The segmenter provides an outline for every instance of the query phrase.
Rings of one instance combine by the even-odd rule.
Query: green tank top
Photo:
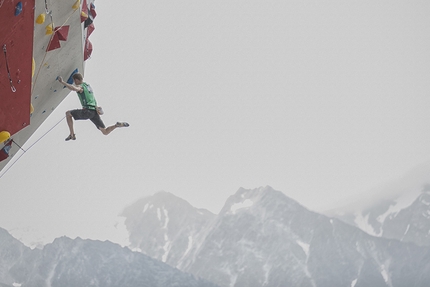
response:
[[[83,90],[82,93],[77,93],[83,108],[94,110],[96,110],[97,104],[96,100],[95,99],[93,91],[90,85],[84,82],[81,86]]]

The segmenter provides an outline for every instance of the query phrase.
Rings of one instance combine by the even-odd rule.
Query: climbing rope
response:
[[[10,71],[8,63],[7,51],[6,44],[3,45],[3,50],[5,58],[6,63],[6,67],[8,75],[11,88],[12,92],[16,92],[16,90],[13,84],[12,77],[11,79]]]
[[[31,145],[25,150],[25,152],[29,150],[31,148],[37,143],[51,131],[61,122],[64,120],[65,116],[62,117],[64,118],[62,118],[52,127],[39,138]]]
[[[53,126],[40,137],[32,144],[26,149],[23,148],[19,145],[12,139],[11,141],[21,150],[23,151],[17,159],[0,175],[0,179],[6,174],[19,159],[35,145],[50,132],[61,122],[64,120],[65,116],[60,120]]]

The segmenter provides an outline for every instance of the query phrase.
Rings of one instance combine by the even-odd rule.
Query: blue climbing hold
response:
[[[18,2],[15,8],[15,16],[18,16],[22,11],[22,2],[20,2],[22,1]]]
[[[72,84],[74,83],[73,79],[73,75],[77,73],[78,73],[78,69],[75,69],[71,74],[67,81],[68,84]]]

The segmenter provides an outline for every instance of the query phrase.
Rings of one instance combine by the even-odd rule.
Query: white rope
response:
[[[40,137],[32,144],[26,149],[24,149],[20,146],[12,139],[12,142],[19,147],[19,149],[23,151],[19,157],[0,175],[0,179],[6,174],[19,159],[37,143],[50,132],[61,122],[64,120],[65,116],[53,126]]]

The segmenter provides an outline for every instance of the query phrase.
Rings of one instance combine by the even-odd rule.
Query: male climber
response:
[[[66,118],[67,122],[70,132],[69,136],[65,140],[67,141],[72,140],[76,140],[76,138],[73,127],[73,120],[83,120],[90,119],[103,134],[107,135],[115,129],[119,127],[127,127],[130,125],[125,122],[118,122],[114,125],[110,126],[106,128],[99,114],[102,114],[102,110],[97,107],[97,103],[94,97],[93,91],[90,85],[84,82],[82,74],[77,73],[72,76],[74,82],[74,86],[63,81],[62,77],[58,76],[58,81],[69,89],[77,92],[79,98],[82,105],[82,109],[70,110],[66,112]]]

